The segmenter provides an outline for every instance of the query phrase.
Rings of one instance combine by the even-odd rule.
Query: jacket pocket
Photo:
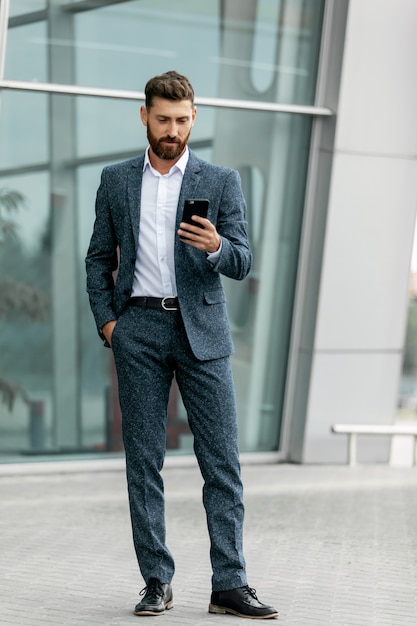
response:
[[[217,290],[208,291],[204,293],[204,300],[206,304],[214,304],[225,303],[226,301],[226,297],[224,291],[222,290],[217,289]]]

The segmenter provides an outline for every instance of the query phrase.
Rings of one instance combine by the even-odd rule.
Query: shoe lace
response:
[[[139,592],[139,596],[143,596],[148,594],[152,594],[158,596],[163,597],[164,593],[162,587],[160,583],[157,579],[150,579],[147,585]]]
[[[248,587],[250,586],[245,586],[244,589],[246,593],[259,602],[259,600],[256,594],[256,590],[253,588]]]

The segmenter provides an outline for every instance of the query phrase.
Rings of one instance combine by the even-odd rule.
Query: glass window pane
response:
[[[142,91],[149,77],[171,69],[177,69],[191,78],[197,93],[214,94],[217,81],[217,65],[207,57],[219,48],[219,21],[216,2],[185,2],[173,3],[169,0],[140,0],[80,14],[75,17],[76,59],[76,79],[79,84]]]
[[[52,82],[75,84],[94,87],[142,91],[147,78],[173,68],[189,76],[198,96],[274,101],[282,103],[310,104],[314,102],[315,84],[324,0],[248,0],[221,4],[210,0],[173,2],[169,0],[133,0],[100,7],[94,10],[76,12],[76,3],[64,3],[61,14],[56,11],[50,13],[49,34],[32,32],[35,25],[11,28],[20,31],[7,54],[6,78],[18,80],[46,80],[42,72],[15,62],[15,57],[28,58],[28,51],[35,57],[50,55],[51,63],[48,80]]]
[[[263,0],[258,0],[257,4],[251,67],[251,80],[256,90],[260,92],[264,91],[271,86],[275,75],[275,59],[277,54],[279,13],[281,4],[279,1]]]
[[[49,178],[46,172],[0,179],[0,253],[0,384],[2,389],[10,390],[10,394],[3,394],[3,399],[8,398],[11,404],[0,403],[0,454],[15,452],[26,454],[51,450],[53,446],[53,386],[52,382],[50,256]],[[15,231],[10,233],[10,225]]]
[[[116,105],[114,100],[110,99],[82,97],[76,99],[77,117],[77,153],[79,157],[91,157],[97,155],[114,154],[118,152],[125,153],[143,151],[147,144],[146,133],[141,121],[139,113],[140,107],[145,102],[125,101],[118,101]],[[205,144],[211,144],[214,128],[214,110],[206,107],[199,107],[198,114],[198,120],[193,129],[192,141],[201,147]]]
[[[48,160],[48,95],[41,93],[33,93],[4,90],[1,95],[0,138],[0,168],[7,168],[44,163]]]
[[[1,316],[0,380],[16,380],[34,403],[28,405],[18,396],[11,413],[0,404],[0,444],[0,455],[47,451],[76,453],[121,452],[120,412],[112,353],[99,341],[85,290],[84,260],[93,225],[95,196],[102,166],[141,153],[147,145],[146,132],[138,116],[141,102],[3,90],[0,123],[0,190],[17,191],[18,207],[11,213],[0,203],[0,217],[16,226],[16,240],[7,235],[0,245],[0,281],[6,274],[15,285],[27,278],[28,285],[47,299],[44,319],[32,320],[25,314]],[[67,9],[60,19],[10,28],[7,54],[8,78],[141,90],[150,76],[174,68],[189,75],[198,95],[229,97],[235,99],[312,103],[323,6],[322,0],[251,1],[220,3],[205,1],[133,0],[79,13]],[[232,359],[237,393],[242,451],[268,451],[278,449],[287,362],[311,126],[311,117],[199,106],[189,146],[203,159],[239,170],[248,207],[248,230],[254,254],[253,270],[243,282],[224,280],[236,352]],[[179,392],[173,387],[169,405],[168,449],[170,454],[192,453],[192,442]]]
[[[93,317],[92,317],[85,286],[85,265],[84,260],[93,228],[95,195],[103,164],[80,167],[77,172],[77,217],[78,223],[77,246],[77,266],[79,270],[78,293],[80,328],[80,395],[82,446],[86,449],[99,451],[104,450],[114,452],[121,449],[121,432],[119,428],[119,438],[117,438],[115,421],[119,418],[119,412],[116,395],[117,388],[114,373],[111,350],[105,349],[97,334]]]
[[[232,360],[236,381],[240,426],[240,443],[242,451],[263,451],[277,449],[285,386],[300,235],[303,216],[304,196],[311,127],[311,118],[305,117],[255,112],[221,110],[217,117],[217,129],[213,146],[213,161],[225,163],[239,169],[248,206],[248,223],[251,245],[254,257],[251,273],[242,283],[224,279],[236,350]],[[248,129],[243,138],[240,128]]]
[[[46,8],[47,0],[10,0],[10,17],[12,17],[41,10]]]
[[[5,78],[12,80],[32,81],[39,82],[47,82],[49,79],[47,67],[47,22],[41,21],[11,28],[8,31],[7,41],[5,71]]]
[[[51,186],[54,191],[48,204],[49,175],[43,174],[1,180],[1,186],[17,190],[30,200],[12,216],[18,228],[19,245],[11,242],[3,247],[2,269],[15,281],[34,276],[33,285],[49,297],[48,322],[33,323],[26,319],[6,319],[8,333],[3,333],[6,375],[23,382],[36,400],[43,398],[47,415],[48,430],[44,443],[63,451],[120,450],[120,415],[116,400],[116,384],[111,352],[103,348],[95,329],[85,290],[84,259],[93,225],[95,195],[103,163],[77,166],[77,160],[69,158],[66,134],[73,135],[71,110],[66,99],[58,96],[52,110],[55,114],[51,120],[52,145],[58,143],[51,169]],[[214,126],[203,124],[203,135],[196,135],[195,152],[208,160],[237,168],[240,172],[248,206],[249,233],[254,254],[253,271],[242,283],[224,279],[236,351],[232,361],[236,383],[242,451],[276,450],[279,437],[294,289],[303,204],[311,120],[307,117],[246,111],[206,110],[200,106],[201,121],[207,114]],[[171,453],[191,451],[190,436],[180,399],[176,394],[170,403],[171,427]],[[113,104],[115,118],[125,115],[123,103],[116,100]],[[28,420],[22,432],[16,450],[22,449],[24,438],[28,441]],[[145,128],[139,126],[138,138],[144,146]],[[136,112],[131,110],[132,129],[138,122]],[[10,418],[3,410],[2,420]]]

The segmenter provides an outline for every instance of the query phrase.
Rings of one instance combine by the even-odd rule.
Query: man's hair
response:
[[[188,78],[174,71],[169,71],[163,74],[153,77],[147,83],[145,87],[145,104],[147,109],[149,110],[153,103],[153,98],[158,97],[174,101],[189,100],[193,106],[194,100],[194,90]]]

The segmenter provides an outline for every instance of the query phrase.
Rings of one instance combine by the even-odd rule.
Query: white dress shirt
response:
[[[174,242],[177,235],[175,230],[177,208],[183,177],[189,158],[189,150],[187,145],[185,152],[167,174],[161,174],[152,167],[149,158],[149,146],[146,151],[143,169],[138,247],[131,296],[170,297],[177,296],[174,255]],[[222,241],[219,248],[216,252],[207,254],[207,260],[214,264],[220,255],[222,247]]]
[[[178,201],[184,173],[189,157],[188,146],[180,158],[167,174],[161,174],[153,168],[149,159],[149,146],[145,155],[142,181],[139,238],[131,296],[145,296],[164,297],[177,295],[174,260],[174,244],[176,233],[175,225]]]

